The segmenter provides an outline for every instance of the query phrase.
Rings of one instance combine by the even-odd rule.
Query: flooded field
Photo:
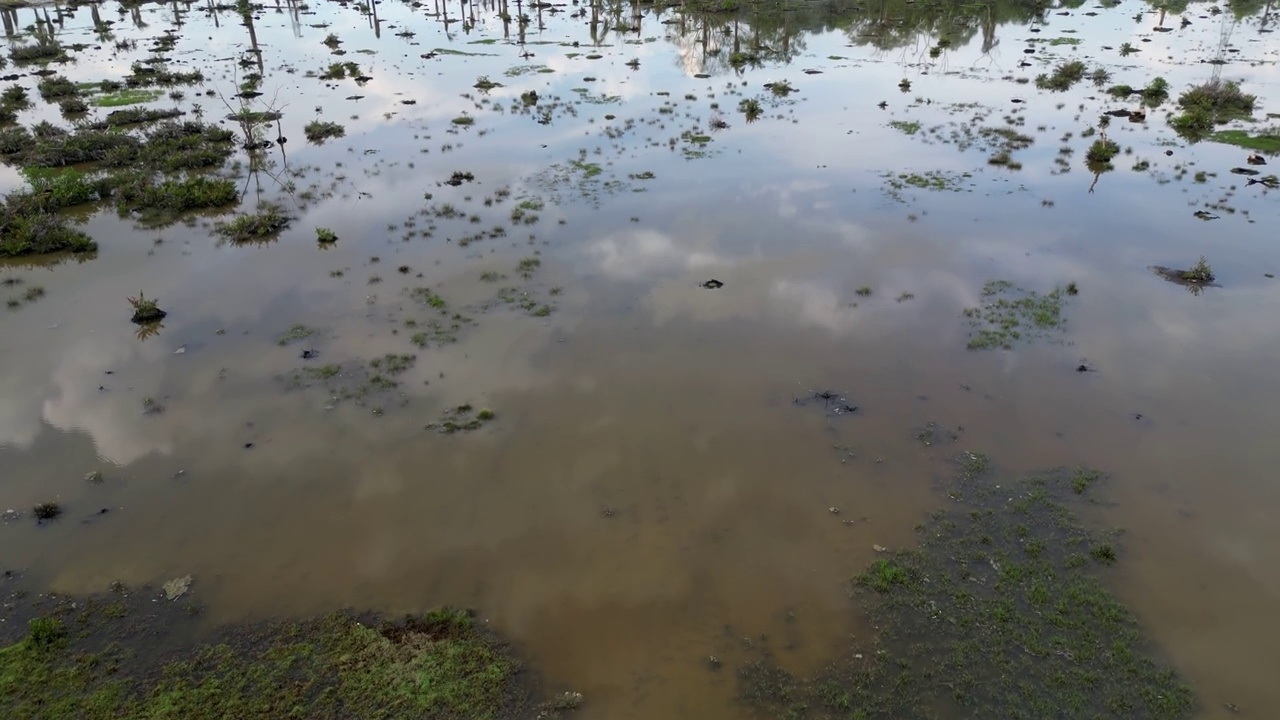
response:
[[[1280,537],[1278,317],[1280,189],[1280,50],[1271,3],[802,2],[566,3],[82,3],[15,6],[5,0],[0,119],[0,479],[0,570],[32,592],[84,596],[189,577],[198,633],[263,620],[305,622],[348,607],[395,616],[463,606],[514,649],[549,693],[582,693],[578,718],[977,717],[976,710],[841,712],[834,699],[806,700],[776,673],[830,684],[833,659],[873,645],[885,619],[862,586],[919,590],[933,565],[888,559],[951,531],[929,524],[973,489],[972,458],[983,457],[983,494],[1049,468],[1093,467],[1108,478],[1072,511],[1108,543],[1093,545],[1090,575],[1133,614],[1154,667],[1169,667],[1195,699],[1142,712],[1115,705],[1062,717],[1265,717],[1280,704]],[[16,615],[0,624],[1,646],[22,638]],[[971,696],[944,676],[959,708]],[[1067,553],[1055,579],[1077,568]]]

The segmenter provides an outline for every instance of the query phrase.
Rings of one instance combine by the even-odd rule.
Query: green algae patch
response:
[[[1241,130],[1227,130],[1215,132],[1208,137],[1210,141],[1234,146],[1256,151],[1267,154],[1280,154],[1280,129],[1272,129],[1267,131],[1254,134]]]
[[[25,638],[0,649],[0,715],[15,720],[154,718],[274,720],[281,718],[339,719],[357,716],[373,720],[440,718],[496,719],[533,714],[529,695],[516,680],[521,667],[503,644],[482,629],[466,611],[442,609],[392,622],[340,613],[316,620],[237,627],[215,641],[149,662],[117,643],[105,643],[83,631],[83,616],[67,621],[49,616],[32,619]],[[126,623],[130,609],[122,603],[116,613],[97,613],[87,627]]]
[[[877,633],[809,679],[796,678],[764,658],[748,664],[738,671],[741,698],[779,718],[909,719],[951,717],[1031,719],[1052,717],[1175,720],[1189,717],[1196,704],[1192,691],[1162,662],[1131,612],[1104,587],[1099,574],[1109,573],[1121,554],[1113,534],[1099,534],[1083,527],[1074,513],[1104,477],[1090,469],[1059,470],[1004,483],[994,481],[984,455],[968,453],[961,456],[958,476],[946,490],[951,503],[918,526],[919,548],[886,552],[852,582],[854,598],[867,609]]]
[[[163,91],[150,89],[138,89],[130,88],[107,93],[90,99],[90,104],[99,107],[119,107],[150,102],[157,100],[163,95]]]

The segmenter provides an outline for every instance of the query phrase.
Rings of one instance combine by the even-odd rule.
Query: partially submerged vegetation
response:
[[[1120,558],[1114,538],[1088,530],[1073,517],[1072,505],[1086,499],[1103,476],[1091,469],[1061,470],[1000,484],[987,477],[991,462],[981,454],[965,453],[958,460],[958,477],[947,488],[954,505],[933,514],[919,527],[919,550],[888,550],[853,581],[856,596],[870,604],[876,638],[860,641],[813,678],[797,679],[765,658],[746,665],[738,672],[742,698],[780,718],[822,717],[847,719],[960,717],[1025,718],[1071,717],[1177,720],[1191,716],[1195,697],[1174,671],[1160,663],[1132,613],[1106,590],[1097,575]]]
[[[1085,77],[1086,66],[1084,62],[1078,61],[1066,61],[1057,66],[1051,74],[1042,74],[1036,77],[1035,83],[1038,88],[1061,92],[1068,90]]]
[[[1216,278],[1213,270],[1206,257],[1202,255],[1195,264],[1189,268],[1181,269],[1162,266],[1153,266],[1151,270],[1166,280],[1186,287],[1196,294],[1205,287],[1214,285]]]
[[[158,307],[158,301],[153,298],[146,298],[142,291],[137,297],[130,297],[128,301],[132,309],[131,321],[136,324],[148,324],[158,322],[166,317],[167,313]]]
[[[265,203],[256,212],[239,216],[228,222],[217,224],[217,231],[223,238],[235,244],[262,243],[272,241],[288,226],[292,219],[279,205]]]
[[[307,124],[304,129],[304,134],[308,141],[317,144],[323,144],[326,140],[344,137],[345,133],[345,128],[341,125],[337,123],[317,120]]]
[[[47,254],[60,252],[87,253],[97,251],[97,244],[86,234],[69,226],[64,218],[53,213],[56,208],[52,208],[39,197],[29,194],[13,193],[6,197],[0,208],[0,258]]]
[[[1125,99],[1135,94],[1139,95],[1144,105],[1155,107],[1163,103],[1168,97],[1168,82],[1162,77],[1156,77],[1146,86],[1140,89],[1136,89],[1128,85],[1114,85],[1107,89],[1108,94],[1119,99]]]
[[[1086,154],[1086,159],[1089,164],[1097,166],[1107,166],[1111,161],[1120,151],[1119,145],[1115,142],[1105,137],[1101,137],[1092,143]]]
[[[1214,142],[1232,145],[1270,155],[1280,154],[1280,128],[1273,127],[1252,133],[1244,130],[1226,130],[1213,132],[1207,139]]]
[[[1256,103],[1256,96],[1244,93],[1237,82],[1214,80],[1194,87],[1183,93],[1177,101],[1182,112],[1170,118],[1170,123],[1180,135],[1192,141],[1200,140],[1209,135],[1217,125],[1221,125],[1236,119],[1243,119],[1251,116]]]
[[[963,311],[972,328],[968,343],[969,349],[1012,349],[1016,341],[1046,337],[1053,331],[1061,330],[1067,321],[1062,315],[1067,293],[1059,287],[1044,295],[1015,287],[1010,281],[996,280],[985,284],[981,293],[983,304],[979,307],[969,308]]]
[[[491,410],[483,408],[478,411],[470,404],[464,404],[444,411],[440,421],[426,425],[426,430],[434,430],[445,435],[479,430],[487,423],[493,421],[497,415]]]
[[[302,622],[280,621],[222,628],[208,643],[164,645],[164,634],[191,623],[200,606],[187,599],[174,603],[160,593],[116,587],[112,593],[66,603],[29,619],[25,627],[9,622],[0,654],[0,709],[11,720],[66,720],[86,718],[157,718],[265,720],[303,716],[317,720],[349,718],[354,707],[361,717],[375,720],[485,718],[493,720],[549,714],[568,707],[558,700],[537,705],[511,650],[465,611],[446,607],[392,621],[375,615],[334,614]],[[176,601],[187,592],[170,593]]]

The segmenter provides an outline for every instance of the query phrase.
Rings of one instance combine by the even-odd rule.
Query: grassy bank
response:
[[[392,720],[402,718],[516,718],[566,709],[581,698],[571,693],[549,704],[535,705],[518,662],[508,648],[464,611],[444,608],[394,622],[342,613],[304,622],[281,622],[226,628],[206,642],[185,642],[192,605],[157,615],[150,597],[120,595],[61,605],[62,611],[30,618],[25,635],[0,648],[0,716],[14,720],[105,720],[109,718],[278,720],[282,718]],[[15,623],[4,624],[11,633]]]

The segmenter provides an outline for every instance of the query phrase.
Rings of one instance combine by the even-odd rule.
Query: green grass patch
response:
[[[93,106],[110,108],[150,102],[159,99],[164,93],[160,90],[153,90],[130,88],[92,97],[89,101]]]
[[[922,128],[921,122],[913,121],[909,121],[895,120],[888,123],[889,127],[893,128],[907,135],[916,135]]]
[[[1201,140],[1208,136],[1215,127],[1236,119],[1247,119],[1251,116],[1256,103],[1256,96],[1244,93],[1237,82],[1215,80],[1196,86],[1183,93],[1177,101],[1182,112],[1170,118],[1169,122],[1178,134],[1193,142]]]
[[[270,242],[278,237],[279,233],[287,227],[292,219],[281,207],[273,204],[264,204],[257,212],[239,216],[230,222],[220,223],[216,226],[218,234],[230,242],[237,244]]]
[[[982,292],[983,305],[963,311],[972,329],[968,343],[969,349],[1012,349],[1017,341],[1048,337],[1052,332],[1062,330],[1066,322],[1062,315],[1067,293],[1059,287],[1044,295],[1018,288],[1008,281],[997,280],[986,283]]]
[[[37,89],[42,98],[47,102],[53,102],[65,98],[76,96],[80,94],[80,88],[72,81],[61,75],[53,75],[40,80],[37,85]]]
[[[1041,74],[1035,78],[1035,83],[1038,88],[1059,92],[1066,91],[1084,78],[1086,67],[1085,63],[1078,61],[1066,61],[1057,66],[1051,74]]]
[[[0,649],[0,707],[11,720],[150,718],[269,720],[292,717],[327,720],[352,717],[353,707],[366,720],[433,719],[487,719],[516,716],[518,707],[536,713],[515,678],[520,667],[506,648],[463,611],[443,608],[395,622],[340,613],[307,622],[274,622],[252,627],[227,629],[215,642],[199,645],[160,660],[140,659],[116,644],[99,642],[97,647],[70,634],[58,619],[34,619],[25,638]]]
[[[39,38],[31,43],[14,44],[10,46],[9,56],[17,65],[36,62],[47,62],[57,60],[65,57],[63,47],[56,41],[49,38]]]
[[[175,108],[126,108],[112,111],[104,119],[91,123],[86,124],[85,127],[96,130],[106,130],[134,125],[146,124],[175,118],[181,116],[183,112]]]
[[[97,244],[86,234],[69,226],[64,218],[47,212],[17,212],[7,201],[0,211],[0,257],[16,257],[64,252],[79,253],[89,253],[97,250]]]
[[[1209,135],[1207,139],[1213,142],[1231,145],[1271,155],[1280,154],[1280,128],[1272,128],[1256,133],[1240,130],[1232,130],[1216,131]]]
[[[317,145],[322,144],[330,139],[341,138],[345,136],[345,129],[341,124],[330,122],[317,120],[307,124],[304,129],[304,134],[308,141]]]
[[[1104,165],[1109,163],[1120,151],[1119,145],[1115,142],[1109,139],[1103,138],[1099,138],[1092,143],[1086,154],[1086,159],[1089,163],[1097,165]]]
[[[1158,653],[1131,612],[1107,591],[1097,575],[1122,557],[1112,538],[1084,527],[1075,517],[1074,506],[1090,497],[1072,484],[1079,472],[1057,471],[997,484],[985,475],[960,474],[947,489],[953,502],[918,526],[919,548],[887,552],[853,580],[854,593],[878,633],[870,640],[860,639],[812,678],[795,678],[765,657],[742,667],[738,674],[740,697],[775,718],[920,719],[930,718],[1105,718],[1115,720],[1185,720],[1195,710],[1195,696],[1174,671],[1157,661]]]
[[[167,180],[156,183],[146,177],[138,178],[117,188],[116,193],[121,209],[141,212],[144,218],[153,219],[158,216],[200,209],[226,207],[240,200],[236,184],[229,180],[197,176],[179,180]]]

